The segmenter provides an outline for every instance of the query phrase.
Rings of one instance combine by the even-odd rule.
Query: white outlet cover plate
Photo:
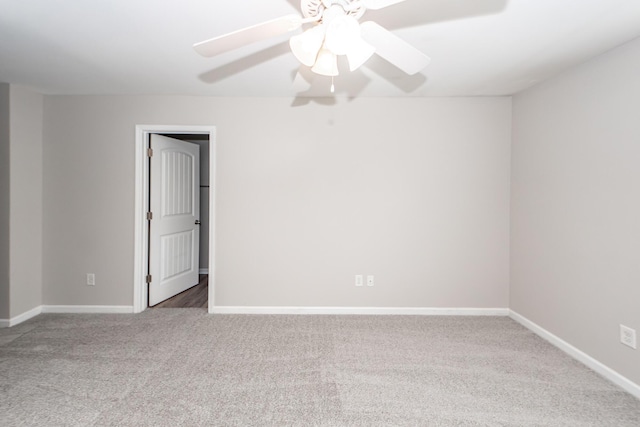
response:
[[[637,346],[636,332],[635,330],[624,325],[620,325],[620,339],[621,343],[630,347],[636,350]]]

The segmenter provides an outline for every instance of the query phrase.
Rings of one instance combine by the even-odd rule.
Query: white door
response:
[[[149,238],[149,306],[155,305],[199,283],[199,275],[199,149],[198,145],[159,135],[151,134],[150,141],[152,152],[150,164],[150,210],[151,214]]]

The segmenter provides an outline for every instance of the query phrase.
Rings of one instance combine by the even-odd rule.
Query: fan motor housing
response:
[[[364,14],[365,9],[359,0],[301,0],[301,10],[303,15],[307,18],[318,18],[321,20],[325,10],[333,6],[337,6],[342,7],[346,15],[350,15],[357,19],[359,19]]]

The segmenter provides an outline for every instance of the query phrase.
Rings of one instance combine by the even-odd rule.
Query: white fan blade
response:
[[[425,68],[430,63],[430,58],[408,43],[376,23],[371,21],[368,21],[361,24],[361,32],[363,40],[375,47],[377,54],[409,75],[415,74]]]
[[[206,57],[211,57],[268,38],[289,32],[295,30],[301,26],[303,22],[302,18],[297,15],[288,15],[249,27],[194,44],[193,46],[197,53]]]
[[[404,1],[406,0],[362,0],[362,2],[365,6],[366,9],[373,10],[381,9]]]

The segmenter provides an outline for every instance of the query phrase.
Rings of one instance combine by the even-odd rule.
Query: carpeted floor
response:
[[[640,402],[511,320],[504,317],[343,316],[284,316],[208,315],[204,309],[154,309],[138,315],[42,315],[12,328],[0,329],[0,426],[459,426],[640,426]]]

